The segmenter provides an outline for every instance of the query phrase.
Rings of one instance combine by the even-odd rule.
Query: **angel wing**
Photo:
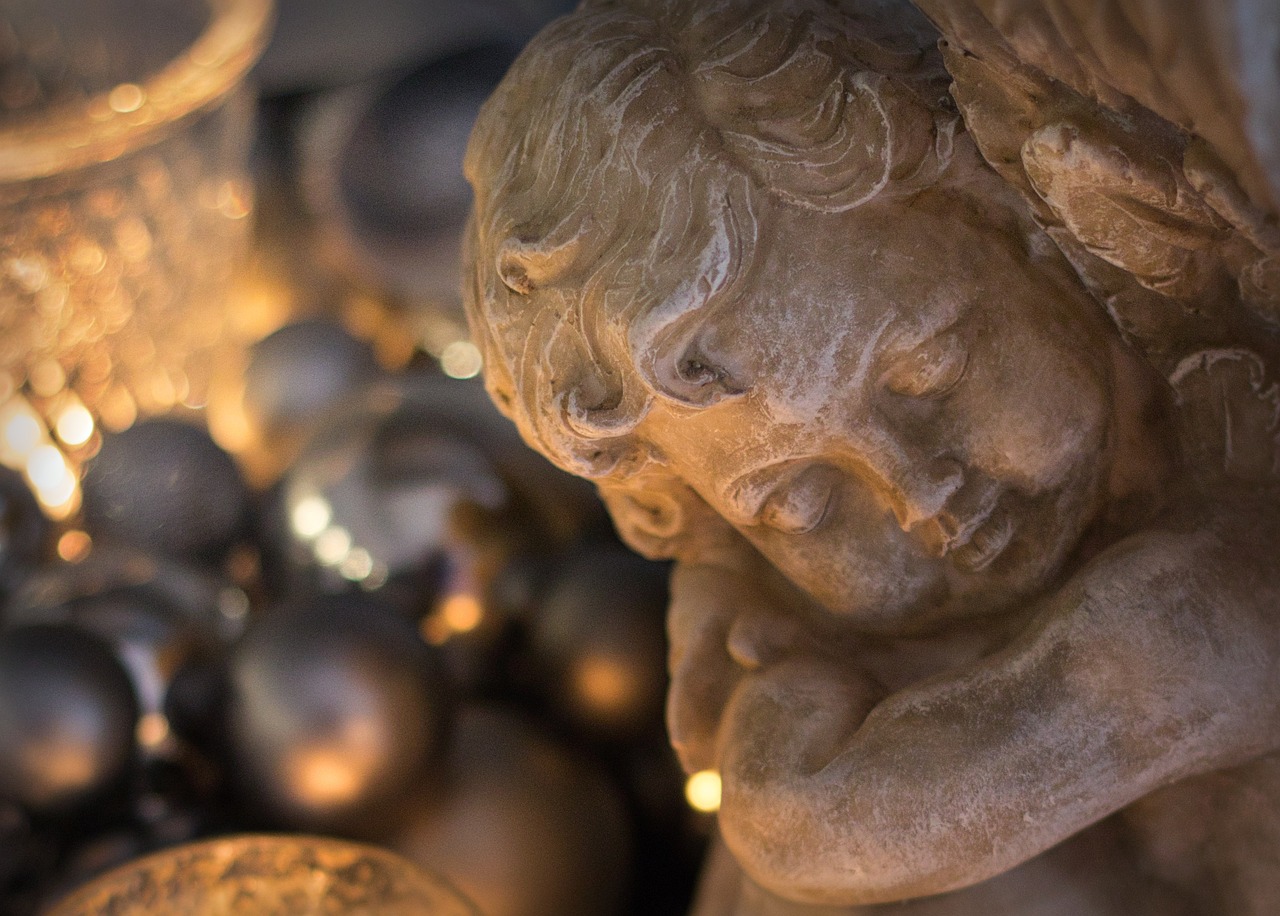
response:
[[[1022,192],[1038,219],[1127,338],[1169,379],[1179,404],[1185,439],[1200,464],[1228,477],[1262,482],[1280,479],[1280,3],[1264,0],[914,0],[939,28],[953,95],[982,154],[999,174]]]

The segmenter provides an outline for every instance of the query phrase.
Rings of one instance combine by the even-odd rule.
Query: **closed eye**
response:
[[[833,469],[822,465],[814,465],[807,468],[792,479],[788,485],[780,487],[771,494],[763,506],[760,515],[760,521],[768,527],[786,534],[803,534],[813,530],[821,524],[827,515],[833,495],[836,479]]]
[[[955,334],[947,333],[931,339],[905,354],[896,358],[880,377],[880,384],[884,389],[903,396],[924,399],[939,399],[951,393],[964,377],[968,364],[969,352]]]

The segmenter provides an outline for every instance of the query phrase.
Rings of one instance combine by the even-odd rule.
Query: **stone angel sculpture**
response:
[[[668,727],[684,766],[719,769],[725,785],[719,827],[731,857],[713,863],[699,911],[707,916],[800,914],[1259,916],[1280,913],[1280,62],[1280,8],[1266,0],[918,0],[918,9],[901,0],[589,0],[534,39],[480,115],[466,163],[475,190],[466,296],[491,395],[535,449],[598,484],[621,534],[641,553],[674,558]]]

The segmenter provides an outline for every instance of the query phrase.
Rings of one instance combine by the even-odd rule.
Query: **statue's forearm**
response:
[[[722,759],[727,788],[722,821],[729,844],[755,879],[781,894],[815,902],[868,903],[939,892],[974,883],[1018,864],[1167,782],[1273,750],[1277,733],[1276,628],[1262,603],[1275,603],[1274,585],[1256,582],[1224,589],[1223,567],[1211,568],[1212,555],[1185,553],[1190,544],[1151,542],[1112,558],[1066,590],[1020,641],[976,666],[897,693],[875,707],[863,721],[837,709],[841,694],[798,661],[744,683],[728,712]]]

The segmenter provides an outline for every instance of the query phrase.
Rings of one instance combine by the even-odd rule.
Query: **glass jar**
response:
[[[78,498],[75,468],[95,447],[99,427],[121,430],[143,415],[203,406],[224,333],[228,286],[247,249],[251,192],[246,169],[252,122],[252,96],[243,79],[265,45],[272,0],[0,0],[0,462],[23,472],[46,511],[58,518],[75,510]]]

